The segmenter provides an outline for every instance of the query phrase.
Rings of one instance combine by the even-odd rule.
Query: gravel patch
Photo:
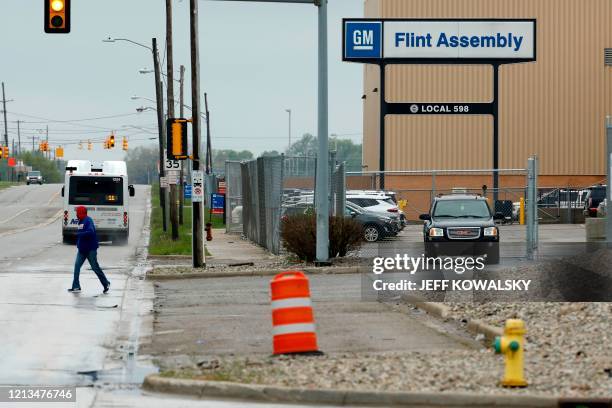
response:
[[[530,387],[523,389],[508,389],[499,387],[497,383],[503,374],[502,357],[494,354],[490,349],[478,351],[460,351],[428,353],[343,354],[314,357],[294,356],[194,360],[192,366],[178,369],[166,367],[162,374],[166,376],[221,381],[228,381],[314,389],[330,389],[392,391],[451,392],[575,397],[580,396],[610,397],[612,393],[612,381],[607,374],[599,374],[597,365],[588,370],[574,370],[570,373],[563,369],[545,371],[543,366],[535,367],[529,363],[526,372]]]

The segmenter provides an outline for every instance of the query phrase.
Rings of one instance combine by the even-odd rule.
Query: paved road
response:
[[[148,187],[138,186],[130,206],[131,234],[128,246],[118,247],[103,243],[99,251],[99,261],[112,283],[111,294],[102,295],[99,283],[87,263],[82,270],[81,280],[83,292],[77,296],[66,292],[71,282],[76,247],[62,244],[60,219],[62,203],[60,195],[61,185],[15,186],[0,192],[0,385],[54,385],[77,386],[77,403],[51,405],[64,408],[157,407],[208,407],[229,408],[249,406],[263,407],[269,404],[208,400],[204,401],[142,392],[138,387],[144,375],[154,371],[147,358],[138,354],[137,345],[140,338],[148,336],[147,327],[151,327],[152,284],[142,279],[144,267],[141,244],[145,233],[146,204],[149,198]],[[23,408],[44,407],[46,403],[39,404],[19,403]],[[0,408],[11,407],[15,404],[0,402]]]
[[[269,355],[271,351],[271,334],[272,328],[269,301],[269,277],[232,277],[209,279],[188,279],[156,282],[156,290],[154,336],[151,344],[143,346],[145,351],[168,365],[181,364],[185,356],[204,357],[208,355]],[[362,276],[358,274],[343,275],[314,275],[310,277],[311,290],[320,349],[327,353],[359,352],[414,351],[424,352],[445,349],[464,349],[473,346],[430,326],[420,318],[392,310],[388,305],[362,299]]]
[[[62,204],[60,195],[61,185],[20,186],[0,191],[0,323],[2,330],[0,353],[0,384],[57,384],[86,385],[92,382],[92,377],[78,373],[104,369],[106,357],[116,344],[122,316],[127,314],[129,302],[123,297],[127,290],[135,285],[127,286],[129,274],[133,272],[136,261],[136,248],[143,231],[148,188],[139,187],[131,206],[131,234],[128,246],[119,247],[103,244],[99,251],[99,261],[113,285],[109,295],[101,295],[101,286],[87,264],[82,270],[83,293],[76,295],[65,292],[70,285],[76,247],[61,244],[60,216]]]

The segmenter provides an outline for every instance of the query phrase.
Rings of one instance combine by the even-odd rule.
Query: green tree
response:
[[[23,161],[26,166],[31,166],[33,170],[40,171],[42,176],[46,183],[60,183],[64,181],[65,167],[65,162],[60,160],[51,160],[45,157],[39,152],[23,152],[18,158]]]
[[[159,159],[159,151],[157,147],[147,146],[140,146],[133,149],[130,149],[126,155],[125,159],[127,166],[130,183],[137,184],[151,184],[158,179],[158,168],[157,164]]]
[[[260,155],[263,157],[270,157],[279,156],[280,154],[277,150],[274,150],[270,151],[265,151]]]
[[[250,160],[254,158],[253,153],[247,150],[239,151],[228,149],[217,150],[213,149],[213,168],[215,172],[224,171],[225,167],[225,161],[239,161]]]
[[[330,137],[329,140],[330,151],[336,151],[336,159],[340,162],[346,162],[346,171],[361,171],[362,167],[362,145],[353,143],[350,139],[341,139],[337,137]],[[293,143],[287,153],[288,156],[316,156],[318,149],[317,138],[309,134],[304,134],[301,139]]]

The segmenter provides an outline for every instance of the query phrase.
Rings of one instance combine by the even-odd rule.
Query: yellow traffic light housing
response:
[[[109,148],[111,148],[111,149],[115,147],[115,137],[114,135],[110,135],[109,140]]]
[[[88,149],[90,152],[93,148],[93,145],[91,141],[92,140],[88,140]]]
[[[168,159],[183,160],[188,158],[187,139],[187,124],[188,120],[183,118],[171,118],[167,120],[167,155]]]
[[[70,4],[71,0],[44,0],[45,32],[50,34],[57,33],[69,33],[71,24],[70,17],[70,11],[71,7]]]
[[[8,146],[4,146],[3,149],[3,157],[7,159],[9,158],[9,148]]]
[[[3,149],[4,148],[0,147],[0,159],[3,159],[4,157],[3,153]]]
[[[60,146],[55,149],[55,157],[58,158],[63,158],[64,156],[64,151],[63,147]]]
[[[122,144],[122,149],[125,151],[129,150],[128,149],[128,142],[127,137],[123,137]]]

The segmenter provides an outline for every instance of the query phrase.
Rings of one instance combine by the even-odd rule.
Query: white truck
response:
[[[62,235],[64,243],[73,243],[76,239],[78,224],[76,213],[76,207],[83,206],[87,207],[88,214],[94,221],[99,240],[104,241],[110,240],[115,244],[126,245],[129,235],[129,197],[133,197],[135,193],[134,187],[128,183],[127,167],[125,161],[105,161],[98,165],[86,160],[70,160],[66,167],[65,181],[61,193],[63,198],[64,208],[62,223]]]

